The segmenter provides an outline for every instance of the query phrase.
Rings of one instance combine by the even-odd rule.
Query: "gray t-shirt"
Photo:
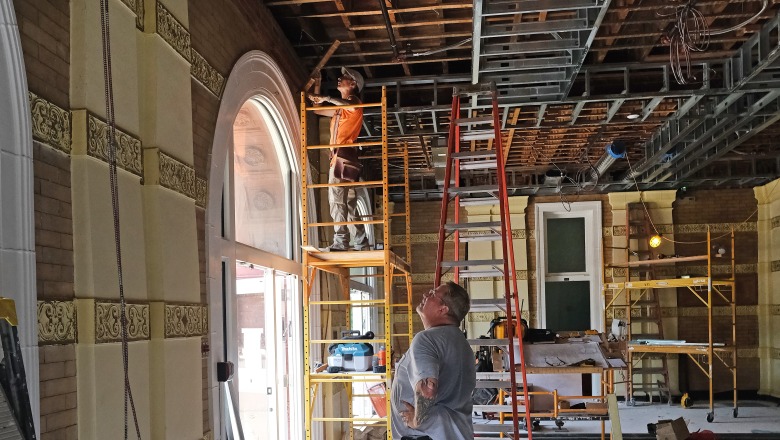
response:
[[[475,365],[474,354],[465,337],[457,326],[449,325],[430,328],[419,333],[415,336],[408,351],[397,364],[391,392],[392,409],[391,420],[393,439],[398,440],[407,435],[428,435],[434,440],[473,440],[474,436],[471,415],[473,407],[471,397],[475,384]],[[429,418],[417,429],[408,428],[400,415],[400,410],[405,407],[400,401],[406,401],[414,406],[415,398],[415,385],[424,378],[438,378],[438,393]]]

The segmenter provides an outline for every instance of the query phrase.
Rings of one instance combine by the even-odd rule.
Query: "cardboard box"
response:
[[[656,440],[685,440],[689,437],[690,433],[687,427],[686,423],[682,417],[680,417],[670,422],[657,424],[656,429]]]

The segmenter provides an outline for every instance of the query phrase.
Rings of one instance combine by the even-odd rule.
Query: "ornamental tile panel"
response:
[[[121,327],[120,304],[117,302],[95,302],[95,335],[96,343],[109,343],[121,341]],[[150,308],[148,304],[126,304],[126,325],[128,337],[130,341],[150,339]]]
[[[771,219],[771,229],[776,229],[774,228],[780,227],[780,216],[776,216]]]
[[[196,80],[202,84],[213,94],[218,98],[220,98],[224,89],[225,79],[220,73],[207,62],[203,56],[194,49],[191,49],[192,60],[191,70],[191,74]]]
[[[625,236],[626,236],[626,226],[613,226],[612,229],[612,236],[616,237]]]
[[[757,348],[737,348],[737,358],[757,358],[759,357]],[[780,359],[780,350],[776,350],[776,359]]]
[[[202,336],[208,333],[206,317],[207,315],[207,308],[199,304],[165,304],[165,338],[178,338],[185,337]]]
[[[157,33],[175,50],[187,61],[191,61],[191,45],[190,34],[178,20],[165,8],[161,2],[157,2],[157,14],[156,19]]]
[[[770,314],[775,315],[780,315],[780,305],[775,304],[770,306]]]
[[[142,149],[141,141],[116,128],[116,162],[117,166],[142,178],[143,172]],[[108,138],[109,128],[107,124],[92,114],[89,114],[87,124],[87,154],[109,163],[109,153]]]
[[[771,271],[774,272],[780,271],[780,260],[775,260],[771,262]]]
[[[57,301],[47,300],[47,301],[37,301],[37,311],[38,337],[39,345],[54,344],[66,344],[76,342],[77,328],[76,311],[75,304],[71,301]]]
[[[612,236],[613,229],[611,228],[613,227],[606,226],[604,227],[602,227],[602,236],[604,237],[608,237]]]
[[[197,199],[196,179],[194,168],[191,167],[158,150],[159,157],[160,175],[160,185],[193,199]]]
[[[207,180],[197,177],[196,178],[196,198],[195,196],[196,205],[200,207],[205,208],[207,203]]]
[[[143,30],[144,6],[144,0],[120,0],[136,15],[136,26],[139,30]]]
[[[682,224],[674,226],[674,234],[706,233],[709,226],[709,228],[711,233],[729,233],[732,229],[736,232],[757,232],[757,222],[743,222],[741,223],[721,223],[699,224]]]
[[[71,116],[70,112],[55,105],[41,98],[33,93],[28,92],[28,98],[30,102],[31,120],[32,124],[33,138],[43,143],[69,154],[71,151]]]

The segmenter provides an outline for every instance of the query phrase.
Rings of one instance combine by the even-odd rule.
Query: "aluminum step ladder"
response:
[[[667,353],[650,353],[634,354],[629,352],[629,381],[628,405],[634,405],[636,393],[644,393],[650,403],[657,394],[659,402],[665,397],[668,404],[672,404],[669,384]],[[654,289],[628,291],[631,296],[631,326],[629,330],[631,339],[664,339],[659,293]],[[626,234],[628,247],[633,253],[629,251],[628,262],[632,255],[639,260],[660,258],[657,250],[648,246],[648,240],[655,232],[646,212],[644,202],[627,203],[626,210]],[[658,275],[653,266],[640,266],[634,270],[627,268],[626,278],[628,281],[657,279]]]
[[[493,341],[492,345],[508,348],[509,366],[506,379],[512,404],[500,410],[512,413],[512,424],[497,427],[497,431],[514,439],[520,438],[520,418],[524,418],[523,427],[532,427],[530,412],[525,403],[530,402],[527,381],[522,337],[516,333],[521,315],[506,185],[505,158],[502,146],[500,117],[498,107],[498,96],[495,83],[490,83],[454,89],[443,188],[436,268],[434,281],[436,286],[441,284],[444,273],[453,273],[455,282],[460,283],[471,278],[488,277],[503,281],[504,297],[493,300],[472,300],[472,311],[501,311],[507,314],[507,338]],[[460,247],[474,241],[493,241],[501,244],[501,258],[478,260],[464,259]],[[491,222],[469,222],[461,217],[461,207],[484,204],[498,205],[500,221]],[[461,186],[460,173],[464,170],[494,170],[496,185],[484,185],[469,187]],[[461,100],[465,101],[480,96],[488,96],[492,102],[491,115],[474,117],[461,110]],[[453,260],[444,261],[444,246],[449,236],[454,238]],[[471,145],[470,149],[461,149],[461,143]],[[520,381],[515,366],[520,363]],[[486,148],[478,149],[474,146],[486,144]],[[479,345],[487,345],[487,340],[480,340]],[[530,428],[527,432],[527,438],[532,439]],[[475,429],[483,429],[484,425],[475,425]],[[518,409],[519,405],[523,407],[522,414]],[[447,218],[451,211],[453,218]],[[520,359],[516,362],[516,352]]]

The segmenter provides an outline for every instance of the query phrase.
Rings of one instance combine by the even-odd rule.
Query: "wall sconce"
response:
[[[724,246],[718,244],[714,244],[713,246],[712,244],[712,250],[713,256],[717,258],[721,258],[725,256],[726,252],[726,250]]]
[[[661,234],[655,234],[649,238],[649,246],[653,248],[656,248],[660,246],[662,242],[662,238]]]

